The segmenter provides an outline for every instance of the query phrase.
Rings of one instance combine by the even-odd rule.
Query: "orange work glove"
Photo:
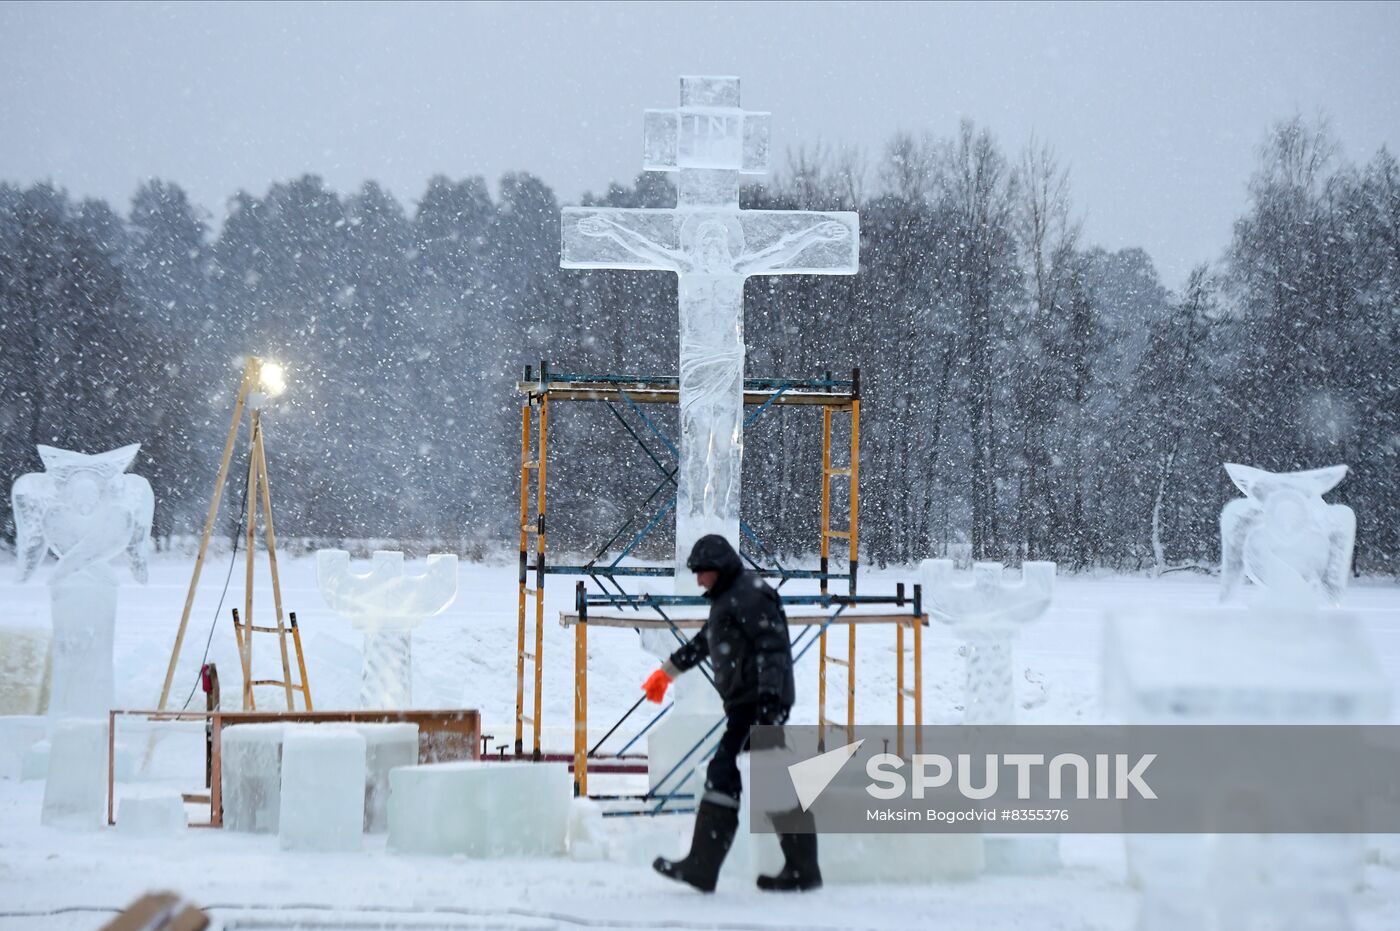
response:
[[[672,680],[664,669],[658,668],[647,679],[642,687],[648,699],[653,702],[660,703],[663,699],[668,686]]]

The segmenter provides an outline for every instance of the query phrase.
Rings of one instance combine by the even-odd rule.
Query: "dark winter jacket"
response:
[[[716,584],[704,595],[712,604],[707,622],[696,636],[673,653],[669,662],[678,672],[690,669],[708,657],[712,665],[714,684],[727,709],[740,704],[755,702],[774,703],[786,711],[795,700],[793,665],[787,621],[779,595],[756,573],[744,570],[739,556],[724,536],[708,535],[698,540],[687,563],[692,570],[713,569],[720,573]]]

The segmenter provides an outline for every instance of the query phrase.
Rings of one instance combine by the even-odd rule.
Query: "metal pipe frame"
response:
[[[676,486],[675,473],[618,410],[619,404],[634,413],[677,459],[680,451],[639,405],[679,403],[678,376],[550,372],[547,362],[541,362],[537,376],[529,366],[516,388],[525,395],[522,411],[522,439],[515,752],[524,755],[524,722],[532,723],[532,757],[540,760],[543,661],[544,583],[548,574],[590,577],[602,594],[589,594],[583,581],[576,582],[574,729],[574,774],[576,794],[587,795],[587,762],[599,754],[587,745],[587,609],[602,606],[658,614],[683,643],[680,629],[662,609],[669,606],[706,604],[699,596],[632,595],[623,589],[618,578],[674,576],[672,567],[624,566],[620,564],[659,525],[676,501],[673,493],[610,562],[599,565],[613,545],[643,516],[668,485]],[[902,585],[896,598],[857,596],[858,561],[860,372],[855,368],[849,380],[833,378],[830,372],[817,379],[754,378],[744,380],[744,402],[757,408],[743,419],[746,428],[774,406],[819,406],[823,409],[821,563],[817,570],[764,567],[746,552],[740,555],[764,577],[779,579],[778,587],[793,579],[817,579],[820,595],[784,597],[785,603],[817,605],[835,612],[803,646],[803,655],[815,641],[819,646],[819,721],[823,727],[843,724],[851,735],[855,719],[856,624],[848,625],[846,659],[828,656],[826,627],[848,607],[865,604],[905,604]],[[656,487],[586,565],[547,565],[544,547],[548,404],[550,399],[605,403],[663,476]],[[914,686],[905,688],[903,618],[896,619],[901,749],[905,699],[914,699],[916,720],[921,720],[920,612],[911,614],[909,626],[915,628]],[[834,723],[825,717],[827,663],[846,666],[847,721]],[[832,469],[833,413],[850,413],[850,466]],[[849,529],[832,529],[832,478],[838,475],[849,477]],[[846,539],[849,571],[831,572],[830,539]],[[525,715],[525,661],[533,665],[533,715]],[[530,594],[534,594],[534,653],[526,651]],[[777,561],[747,524],[740,527],[761,555]],[[670,709],[666,706],[626,743],[624,753]],[[536,471],[536,520],[531,523],[530,472]],[[830,581],[846,581],[847,595],[830,593]],[[537,410],[539,421],[532,460],[532,417]],[[536,571],[533,592],[527,585],[530,567]]]

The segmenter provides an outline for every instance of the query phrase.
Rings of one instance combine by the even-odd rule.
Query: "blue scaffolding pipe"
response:
[[[544,571],[548,574],[581,575],[608,577],[673,577],[675,573],[674,567],[594,565],[565,565],[547,564]],[[771,577],[794,579],[821,579],[836,580],[849,579],[849,573],[824,573],[819,570],[761,568],[754,571],[765,577]]]
[[[829,608],[838,605],[846,607],[884,605],[900,605],[900,600],[895,596],[843,595],[832,593],[822,594],[799,594],[782,596],[784,606],[801,605]],[[628,596],[648,607],[665,606],[707,606],[708,602],[702,596],[645,594]],[[586,602],[589,606],[610,604],[607,599],[598,600],[600,596],[586,596]],[[907,604],[912,600],[906,596],[902,601]],[[828,575],[829,578],[839,578],[839,575]]]
[[[622,756],[664,716],[674,707],[674,702],[663,708],[636,734],[616,753],[616,756]]]
[[[655,786],[648,790],[647,796],[655,797],[661,786],[667,783],[670,779],[714,734],[728,719],[722,715],[716,722],[658,782]],[[674,791],[663,796],[659,796],[661,800],[654,811],[659,812],[664,806],[677,793]],[[697,766],[706,759],[706,755],[702,755],[701,759],[694,764]]]
[[[606,403],[608,409],[634,439],[660,471],[669,479],[674,484],[673,471],[669,471],[643,440],[617,410],[611,402]],[[661,484],[664,488],[665,481]]]
[[[779,574],[784,576],[785,570],[778,558],[769,550],[747,522],[741,519],[739,526],[742,535],[746,535],[757,547],[761,554],[771,559]],[[751,560],[758,569],[756,561]]]
[[[660,385],[679,386],[679,377],[674,375],[583,374],[547,372],[542,379],[546,386],[557,383],[586,382],[605,384]],[[809,379],[762,378],[744,379],[744,391],[768,391],[794,389],[837,389],[854,387],[854,382],[850,379],[823,378]]]
[[[655,424],[626,392],[620,390],[619,394],[627,405],[639,416],[652,432],[656,436],[668,447],[677,460],[681,459],[679,450],[671,441]]]
[[[613,562],[610,567],[615,567],[635,549],[656,527],[665,516],[677,503],[677,498],[674,494],[664,506],[641,531],[639,531]]]
[[[786,384],[777,391],[744,420],[743,426],[748,427],[755,421],[784,394],[789,390],[792,384]]]

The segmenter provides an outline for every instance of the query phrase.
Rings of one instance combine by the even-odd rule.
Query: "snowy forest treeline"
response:
[[[1168,291],[1143,250],[1104,251],[1083,239],[1066,169],[1044,145],[1013,153],[968,123],[950,138],[899,136],[869,163],[858,153],[798,149],[771,185],[744,191],[745,207],[859,210],[862,272],[853,278],[751,278],[745,293],[749,375],[803,377],[863,370],[861,547],[868,562],[908,562],[968,542],[978,557],[1129,569],[1207,564],[1217,559],[1219,506],[1234,494],[1220,463],[1233,460],[1279,470],[1348,462],[1354,471],[1331,497],[1358,512],[1357,569],[1394,572],[1400,541],[1400,164],[1384,150],[1358,166],[1339,157],[1325,127],[1293,119],[1268,133],[1229,252]],[[53,187],[0,185],[0,483],[37,468],[37,443],[95,451],[139,440],[144,447],[136,468],[156,486],[158,536],[198,532],[245,353],[284,362],[291,386],[264,419],[279,533],[291,537],[435,540],[468,553],[513,549],[518,520],[519,402],[513,386],[528,363],[574,372],[674,373],[676,353],[675,277],[658,273],[560,271],[558,198],[540,178],[514,172],[493,193],[482,178],[433,178],[411,211],[374,183],[341,197],[312,175],[272,186],[264,197],[237,193],[217,232],[175,183],[144,184],[124,215],[100,200],[77,201]],[[551,547],[586,554],[625,520],[659,475],[605,407],[559,404],[551,412],[550,497]],[[812,408],[770,411],[746,435],[744,511],[759,536],[787,558],[812,554],[817,544],[821,419]],[[675,197],[665,176],[647,175],[587,202],[615,206],[670,206]],[[663,531],[640,553],[659,557],[670,543]],[[227,490],[235,507],[243,489],[237,462]],[[7,540],[14,531],[5,495],[0,520]]]

